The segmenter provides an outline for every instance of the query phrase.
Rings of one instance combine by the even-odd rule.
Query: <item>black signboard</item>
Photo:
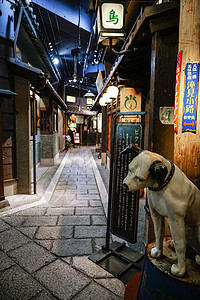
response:
[[[141,147],[142,137],[142,124],[132,123],[118,123],[116,129],[116,133],[114,155],[114,169],[113,184],[112,207],[111,232],[115,235],[119,237],[132,243],[136,243],[137,231],[138,210],[139,198],[139,192],[130,193],[126,191],[123,187],[123,181],[127,174],[128,170],[128,165],[134,157],[132,153],[120,155],[120,152],[125,149],[128,145],[132,143],[140,147]]]

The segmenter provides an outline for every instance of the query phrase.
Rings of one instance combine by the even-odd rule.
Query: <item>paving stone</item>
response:
[[[2,232],[11,228],[11,226],[7,224],[3,221],[0,219],[0,232]]]
[[[74,215],[74,208],[67,208],[63,207],[60,207],[56,208],[48,208],[46,213],[45,215],[57,216],[64,215]]]
[[[84,255],[88,255],[92,253],[92,240],[90,239],[70,239],[68,240],[60,240],[54,241],[53,246],[51,251],[57,255],[62,256],[67,256]]]
[[[88,190],[86,189],[82,190],[84,189],[80,189],[78,190],[77,191],[77,195],[81,195],[82,194],[87,195],[88,194]]]
[[[52,239],[56,240],[57,239],[61,239],[72,238],[73,236],[73,227],[71,226],[46,226],[48,227],[43,226],[39,228],[36,234],[36,239],[45,239],[49,240]]]
[[[57,297],[60,299],[70,299],[76,294],[89,284],[90,280],[85,276],[79,272],[75,270],[63,261],[58,260],[54,262],[43,268],[36,273],[36,276],[39,281],[49,290]]]
[[[63,195],[64,194],[64,190],[55,190],[53,196],[55,198]]]
[[[94,207],[82,208],[84,207],[77,207],[76,210],[75,214],[78,215],[104,215],[103,209],[99,207],[98,208]]]
[[[15,261],[17,261],[20,266],[31,274],[48,263],[52,262],[56,258],[52,254],[47,251],[40,246],[33,242],[31,242],[16,249],[8,253]]]
[[[62,204],[63,207],[73,207],[74,210],[74,207],[80,206],[83,207],[88,207],[89,203],[88,205],[88,200],[74,200],[70,201],[64,201]]]
[[[95,207],[102,207],[101,201],[93,200],[89,200],[89,202],[90,206]]]
[[[96,299],[101,300],[117,300],[121,299],[121,298],[109,291],[100,285],[95,282],[92,282],[83,290],[76,296],[72,299],[75,300],[84,300],[82,299],[92,300]]]
[[[108,279],[95,279],[95,281],[109,290],[117,295],[121,298],[124,299],[125,285],[119,280],[115,278],[112,278]]]
[[[71,265],[72,263],[72,257],[62,257],[61,259],[67,263]]]
[[[90,194],[94,194],[92,195],[97,194],[99,195],[99,191],[96,189],[88,189],[88,193]]]
[[[38,227],[18,227],[17,229],[24,234],[30,238],[33,239],[33,238]]]
[[[34,300],[53,300],[58,298],[53,297],[49,292],[42,290],[44,291],[42,291],[37,295],[33,298],[31,299]]]
[[[75,229],[74,237],[77,238],[87,238],[100,237],[104,237],[106,232],[106,230],[105,226],[76,226]]]
[[[75,268],[81,271],[91,278],[98,278],[113,277],[113,275],[109,273],[99,266],[90,260],[89,261],[88,256],[84,256],[82,257],[73,257],[73,263],[72,263]]]
[[[86,200],[84,199],[89,200],[91,200],[89,199],[94,200],[95,199],[100,200],[100,196],[98,195],[93,194],[95,195],[88,195],[90,194],[86,195],[77,195],[77,199],[80,200],[78,199],[82,200],[80,199]]]
[[[67,181],[65,180],[61,181],[60,179],[57,184],[57,186],[65,186]]]
[[[34,241],[38,244],[40,245],[44,248],[48,250],[51,250],[52,249],[53,241],[54,240],[39,240],[35,239]]]
[[[6,220],[4,221],[10,224],[10,225],[15,227],[19,226],[19,227],[23,225],[26,219],[26,217],[11,215],[13,216],[7,216],[2,218],[2,220]]]
[[[39,293],[42,289],[41,285],[35,280],[32,277],[32,276],[27,273],[17,266],[13,266],[13,267],[7,270],[6,270],[0,274],[0,299],[5,300],[20,300],[29,299],[33,297]]]
[[[106,224],[106,220],[105,216],[93,216],[91,217],[92,219],[92,225],[105,225]]]
[[[4,252],[0,250],[0,272],[10,267],[15,264],[12,259],[9,258]]]
[[[90,225],[90,217],[88,216],[60,216],[58,223],[58,225]]]
[[[56,191],[59,190],[65,190],[67,185],[67,181],[66,184],[62,185],[57,185],[55,189]]]
[[[29,216],[31,217],[27,217],[23,225],[24,227],[39,226],[45,226],[50,225],[48,226],[55,225],[56,225],[58,217],[56,216],[40,216],[36,217],[38,216],[33,217]]]
[[[27,209],[26,209],[18,212],[14,214],[16,215],[19,216],[17,215],[21,216],[19,215],[24,216],[32,216],[30,215],[36,216],[34,215],[40,216],[44,215],[46,211],[46,208],[42,207],[44,208],[40,207],[35,207]]]
[[[13,250],[14,249],[24,244],[29,242],[31,240],[18,231],[15,229],[13,228],[11,229],[0,233],[0,248],[5,251]]]

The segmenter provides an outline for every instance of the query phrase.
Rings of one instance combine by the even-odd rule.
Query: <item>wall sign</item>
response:
[[[173,125],[174,123],[174,107],[160,107],[159,110],[159,118],[161,123],[165,125]]]
[[[175,93],[174,113],[174,132],[178,133],[177,132],[178,128],[178,122],[179,106],[179,102],[180,84],[181,71],[182,53],[182,49],[177,55],[177,59],[176,76]]]
[[[136,243],[137,230],[138,208],[139,197],[137,192],[133,193],[128,193],[122,186],[123,181],[127,174],[128,170],[128,165],[133,157],[132,153],[121,155],[120,156],[120,152],[126,148],[131,142],[141,147],[142,135],[142,124],[124,123],[118,123],[116,129],[115,159],[114,169],[113,188],[112,208],[111,231],[114,234],[132,243]]]
[[[74,144],[80,144],[80,138],[79,133],[73,133],[74,140]]]
[[[196,132],[197,109],[198,88],[199,82],[199,62],[194,62],[192,63],[188,63],[186,64],[185,73],[185,88],[183,102],[184,106],[183,109],[182,128],[182,132],[190,131],[192,132]]]
[[[101,7],[102,11],[102,26],[106,29],[121,29],[123,26],[124,6],[122,4],[118,3],[103,3]]]
[[[141,89],[137,88],[127,87],[120,87],[120,112],[141,112]],[[121,122],[141,122],[141,116],[136,116],[138,115],[132,116],[128,115],[130,116],[122,117],[121,118]]]

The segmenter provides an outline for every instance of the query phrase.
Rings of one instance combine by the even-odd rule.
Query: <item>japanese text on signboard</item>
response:
[[[196,132],[196,128],[197,110],[197,97],[198,93],[199,75],[199,65],[198,61],[193,63],[187,63],[185,71],[185,79],[186,77],[185,84],[184,98],[183,101],[184,105],[184,109],[182,121],[182,130],[183,132],[188,131]]]

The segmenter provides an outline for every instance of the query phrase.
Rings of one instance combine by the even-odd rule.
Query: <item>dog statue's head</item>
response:
[[[121,152],[121,156],[126,153],[133,152],[135,156],[129,165],[128,173],[123,182],[124,187],[131,192],[148,187],[157,187],[162,185],[165,179],[168,172],[167,168],[163,162],[163,157],[155,153],[145,150],[140,149],[140,148],[133,144],[131,144],[125,149]]]

